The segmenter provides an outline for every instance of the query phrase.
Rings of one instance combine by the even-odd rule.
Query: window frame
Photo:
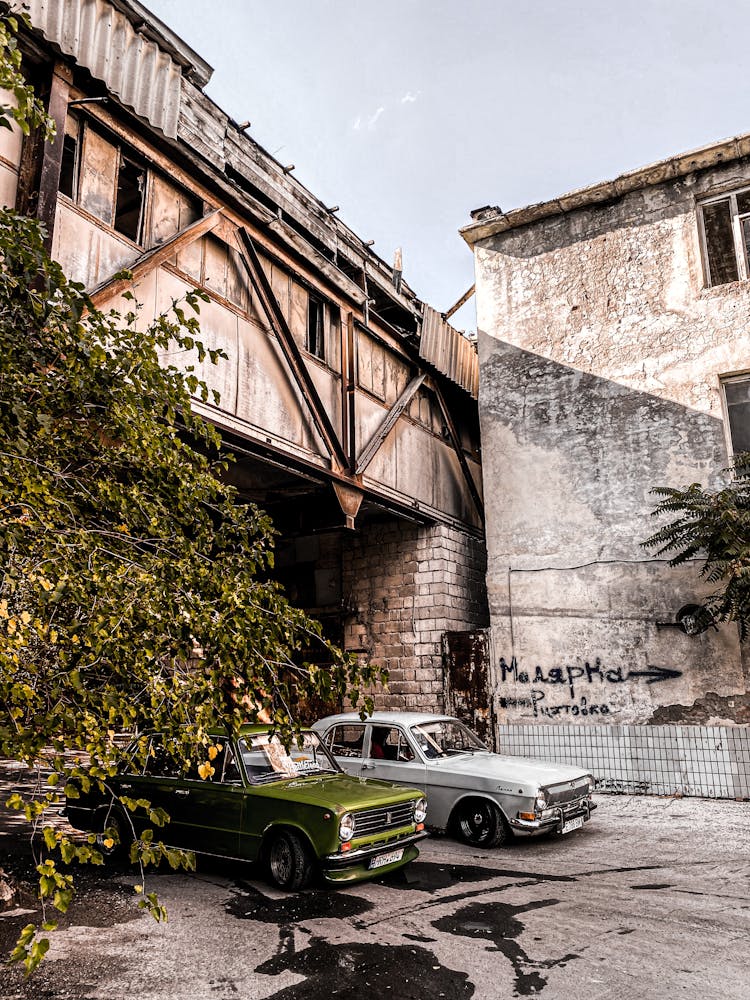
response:
[[[750,185],[700,199],[697,203],[701,252],[704,276],[704,284],[706,288],[714,288],[729,284],[734,284],[735,280],[727,282],[713,282],[711,276],[711,264],[708,248],[705,225],[704,210],[707,206],[718,204],[725,201],[729,203],[735,261],[738,275],[736,281],[747,281],[750,276],[750,263],[748,259],[749,249],[743,240],[742,231],[742,224],[744,220],[750,221],[750,211],[739,213],[737,201],[738,195],[750,194]]]
[[[726,388],[727,384],[732,384],[742,382],[750,383],[750,371],[740,371],[721,375],[718,377],[724,429],[725,443],[727,451],[727,455],[730,462],[738,455],[743,452],[735,450],[729,412],[730,403],[727,397]]]
[[[325,363],[326,359],[326,303],[323,298],[308,290],[307,315],[305,341],[305,350],[312,356]],[[311,331],[313,316],[313,308],[315,312],[315,330],[311,336]],[[319,350],[315,350],[319,342]]]

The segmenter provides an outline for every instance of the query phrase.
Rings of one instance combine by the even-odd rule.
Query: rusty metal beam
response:
[[[357,361],[356,352],[357,348],[353,314],[342,309],[340,314],[341,354],[341,408],[342,446],[347,458],[347,469],[353,471],[356,464],[357,435],[356,430],[356,383]]]
[[[380,426],[359,455],[355,469],[356,475],[361,475],[370,463],[399,418],[411,401],[426,378],[426,373],[420,373],[410,382],[388,412]]]
[[[447,426],[453,447],[455,451],[468,488],[477,511],[484,524],[484,507],[482,498],[476,485],[464,453],[458,432],[443,395],[436,380],[430,377],[428,384],[435,394]]]
[[[457,301],[452,307],[443,314],[444,319],[447,320],[465,304],[475,293],[475,284],[473,284]]]
[[[136,281],[142,278],[198,239],[215,229],[222,221],[222,211],[217,209],[181,230],[165,242],[141,255],[128,269],[132,277],[128,278],[119,277],[120,272],[101,283],[88,294],[92,302],[98,309],[108,300],[120,294]]]
[[[301,393],[309,408],[315,425],[338,469],[345,470],[349,467],[347,457],[318,392],[261,264],[250,235],[242,226],[237,231],[244,251],[240,257],[256,292]]]

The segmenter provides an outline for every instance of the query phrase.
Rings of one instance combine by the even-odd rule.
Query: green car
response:
[[[418,857],[417,842],[425,837],[426,801],[422,792],[380,780],[351,777],[343,772],[313,731],[302,733],[302,745],[293,744],[287,751],[277,737],[269,735],[268,726],[244,726],[235,742],[214,733],[214,759],[187,773],[170,758],[159,735],[150,736],[148,761],[143,771],[123,772],[110,782],[116,796],[149,800],[152,808],[161,807],[171,816],[162,838],[169,845],[208,855],[262,863],[273,885],[295,892],[308,884],[317,870],[329,884],[358,881],[397,869]],[[114,799],[93,792],[67,799],[66,812],[71,826],[98,834],[101,850],[123,851],[141,829],[150,825],[142,811],[130,814]],[[102,832],[116,828],[120,845],[116,847]]]

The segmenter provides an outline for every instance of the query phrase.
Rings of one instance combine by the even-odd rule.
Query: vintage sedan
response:
[[[317,869],[328,883],[360,881],[398,868],[418,857],[417,843],[425,836],[426,802],[422,791],[374,778],[365,780],[345,774],[312,731],[302,733],[302,743],[287,748],[263,726],[244,726],[236,743],[215,733],[211,758],[186,772],[170,757],[159,734],[140,738],[149,740],[145,767],[135,766],[110,781],[114,797],[91,791],[66,799],[68,821],[76,828],[99,833],[100,849],[122,853],[144,827],[151,826],[142,808],[131,814],[121,805],[120,796],[149,801],[151,808],[162,807],[171,817],[162,834],[165,844],[199,853],[246,861],[261,861],[271,881],[280,888],[295,891],[306,886]]]
[[[353,712],[329,717],[313,725],[341,767],[353,776],[373,776],[418,787],[427,794],[430,805],[430,827],[447,830],[471,845],[496,846],[515,836],[529,836],[551,831],[566,834],[581,827],[596,806],[592,801],[593,777],[581,768],[544,761],[502,755],[489,751],[473,732],[456,718],[419,713],[397,712],[376,712],[364,722]]]

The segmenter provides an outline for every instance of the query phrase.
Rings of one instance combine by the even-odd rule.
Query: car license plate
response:
[[[561,832],[564,834],[571,832],[583,826],[584,820],[584,816],[578,816],[564,823]]]
[[[403,848],[384,854],[378,855],[370,860],[368,868],[373,869],[378,868],[401,860],[403,853]]]

